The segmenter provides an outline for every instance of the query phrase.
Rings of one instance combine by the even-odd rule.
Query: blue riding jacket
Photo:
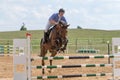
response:
[[[48,19],[51,20],[55,20],[53,21],[58,22],[59,18],[58,14],[60,13],[55,13]],[[67,22],[64,16],[62,16],[60,20],[60,21],[64,21],[66,24]]]

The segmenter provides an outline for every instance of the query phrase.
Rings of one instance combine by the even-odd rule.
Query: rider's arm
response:
[[[57,22],[51,19],[52,20],[49,20],[50,23],[54,25],[58,24],[57,23]]]
[[[56,14],[54,14],[49,18],[49,22],[54,25],[56,25],[58,23],[54,20],[56,20]]]
[[[65,17],[61,17],[63,18],[61,20],[65,22],[67,25],[67,19],[66,21]]]

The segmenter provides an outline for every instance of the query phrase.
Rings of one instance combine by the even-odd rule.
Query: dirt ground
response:
[[[70,68],[66,69],[66,68],[64,69],[60,68],[56,68],[52,69],[52,71],[53,72],[49,73],[49,69],[45,69],[45,75],[49,75],[47,76],[52,75],[50,76],[59,75],[64,75],[79,74],[88,74],[103,73],[112,73],[112,67],[89,67],[85,68],[87,67],[84,67],[80,68]],[[13,57],[11,56],[0,56],[0,80],[13,80]],[[108,58],[104,58],[99,59],[80,59],[70,60],[66,59],[62,60],[53,60],[53,65],[72,65],[87,64],[107,64],[108,62]],[[72,79],[77,80],[107,80],[112,78],[112,76],[106,76],[102,77],[86,77],[72,78],[56,79],[50,79],[51,80],[74,80]],[[41,70],[39,69],[32,69],[32,76],[38,76],[42,75]],[[83,54],[61,54],[56,55],[59,56],[83,56]],[[39,65],[41,64],[41,61],[40,60],[36,60],[32,62],[32,66]],[[49,65],[49,61],[47,59],[45,62],[46,65]],[[84,54],[85,55],[94,55],[92,54]],[[37,55],[32,55],[32,57],[34,57]],[[45,80],[49,80],[49,79],[45,79]],[[93,54],[96,55],[98,54]],[[49,56],[48,54],[47,56]]]

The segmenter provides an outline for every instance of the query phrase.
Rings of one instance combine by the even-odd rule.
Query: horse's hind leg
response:
[[[46,65],[45,64],[44,59],[42,59],[42,66]],[[45,74],[44,68],[42,68],[42,74]],[[46,53],[43,55],[41,55],[42,58],[46,56],[45,55]]]
[[[45,57],[45,56],[47,52],[47,51],[41,42],[40,46],[41,50],[40,55],[40,57]],[[42,66],[46,65],[45,64],[45,63],[43,58],[41,64],[42,62]],[[45,74],[44,67],[42,70],[42,74]]]
[[[39,56],[44,57],[45,57],[45,56],[47,52],[47,50],[42,50],[41,55]],[[42,66],[46,65],[45,64],[44,59],[42,59]],[[42,70],[42,74],[45,74],[44,67]]]
[[[43,58],[42,61],[42,66],[46,65],[45,64]],[[43,67],[42,72],[42,74],[45,74],[44,69]]]
[[[57,53],[56,50],[54,53],[53,51],[50,57],[54,57]],[[50,66],[52,66],[52,59],[50,59]],[[51,67],[49,72],[51,73],[52,69]]]

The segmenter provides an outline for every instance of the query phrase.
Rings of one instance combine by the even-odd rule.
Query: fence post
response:
[[[78,39],[76,37],[76,43],[75,41],[76,46],[76,50],[75,51],[77,50],[77,43]]]
[[[108,53],[109,56],[110,54],[110,47],[109,43],[111,42],[107,41]],[[110,64],[110,58],[108,58],[108,64]]]
[[[30,42],[31,34],[27,33],[26,32],[27,42],[27,66],[28,70],[27,71],[28,75],[27,73],[28,78],[27,76],[28,80],[32,80],[31,77],[32,76],[31,73],[31,55],[30,51],[31,53],[30,47],[31,49]]]

